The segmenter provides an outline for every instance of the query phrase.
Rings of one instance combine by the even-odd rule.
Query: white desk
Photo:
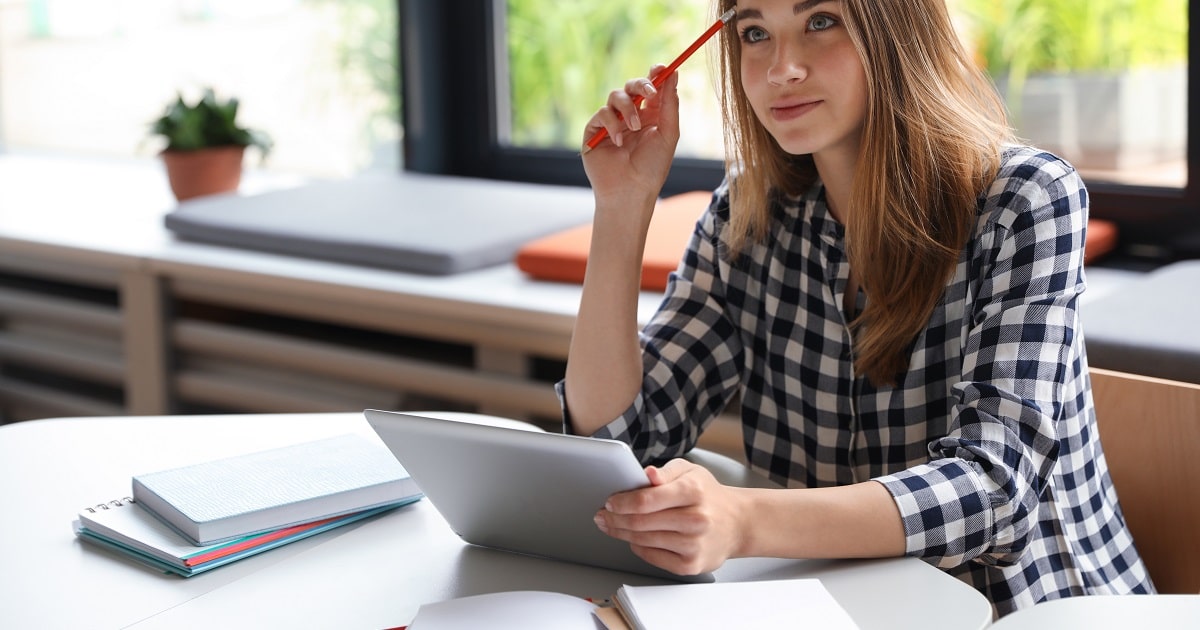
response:
[[[992,626],[995,630],[1093,630],[1099,628],[1200,628],[1200,595],[1176,595],[1084,596],[1048,601],[1007,615]]]
[[[345,527],[187,579],[160,574],[76,540],[69,524],[83,506],[128,494],[132,474],[348,432],[374,435],[359,413],[197,416],[157,416],[41,420],[0,426],[0,493],[6,506],[0,529],[0,626],[7,628],[180,628],[195,627],[382,628],[408,624],[422,603],[500,590],[548,590],[595,597],[610,596],[619,585],[663,583],[651,578],[484,549],[463,544],[427,500],[362,523]],[[732,560],[716,572],[719,580],[818,577],[862,628],[982,628],[991,621],[991,605],[977,591],[917,559],[904,558],[878,561],[793,561],[758,559]]]

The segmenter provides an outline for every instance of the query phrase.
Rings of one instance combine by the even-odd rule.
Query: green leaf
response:
[[[264,160],[273,146],[270,136],[263,131],[244,128],[236,122],[240,102],[236,98],[220,99],[211,87],[206,87],[200,99],[190,105],[180,93],[166,108],[160,117],[150,124],[151,136],[161,136],[166,142],[166,149],[184,151],[232,145],[257,147]]]
[[[1187,60],[1187,0],[960,0],[958,4],[970,22],[970,37],[981,60],[993,76],[1007,75],[1018,81],[1028,74],[1075,71],[1118,71],[1136,67],[1182,64]]]

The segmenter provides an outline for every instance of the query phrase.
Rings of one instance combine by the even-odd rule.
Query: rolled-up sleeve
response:
[[[1037,165],[1026,165],[1011,178],[998,179],[988,198],[991,219],[982,225],[970,265],[976,296],[964,340],[961,380],[952,387],[954,402],[947,435],[929,442],[930,462],[877,478],[893,495],[903,520],[907,552],[948,568],[969,561],[1001,566],[1011,564],[1023,552],[1037,526],[1039,501],[1055,469],[1060,447],[1056,423],[1060,419],[1073,359],[1079,354],[1077,299],[1083,289],[1082,262],[1088,198],[1080,178],[1066,163],[1055,161]]]

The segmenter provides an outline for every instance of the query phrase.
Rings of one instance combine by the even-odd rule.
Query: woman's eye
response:
[[[744,43],[755,43],[767,39],[767,35],[765,31],[758,27],[753,26],[745,28],[741,32],[741,38]]]
[[[822,31],[831,28],[837,24],[837,21],[829,15],[819,14],[810,18],[809,23],[809,29],[815,31]]]

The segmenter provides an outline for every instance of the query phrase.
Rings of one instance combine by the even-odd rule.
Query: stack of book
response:
[[[345,435],[173,469],[133,476],[132,495],[83,509],[74,523],[75,532],[82,540],[115,550],[158,569],[186,577],[416,501],[424,496],[409,475],[386,448],[358,435]]]

